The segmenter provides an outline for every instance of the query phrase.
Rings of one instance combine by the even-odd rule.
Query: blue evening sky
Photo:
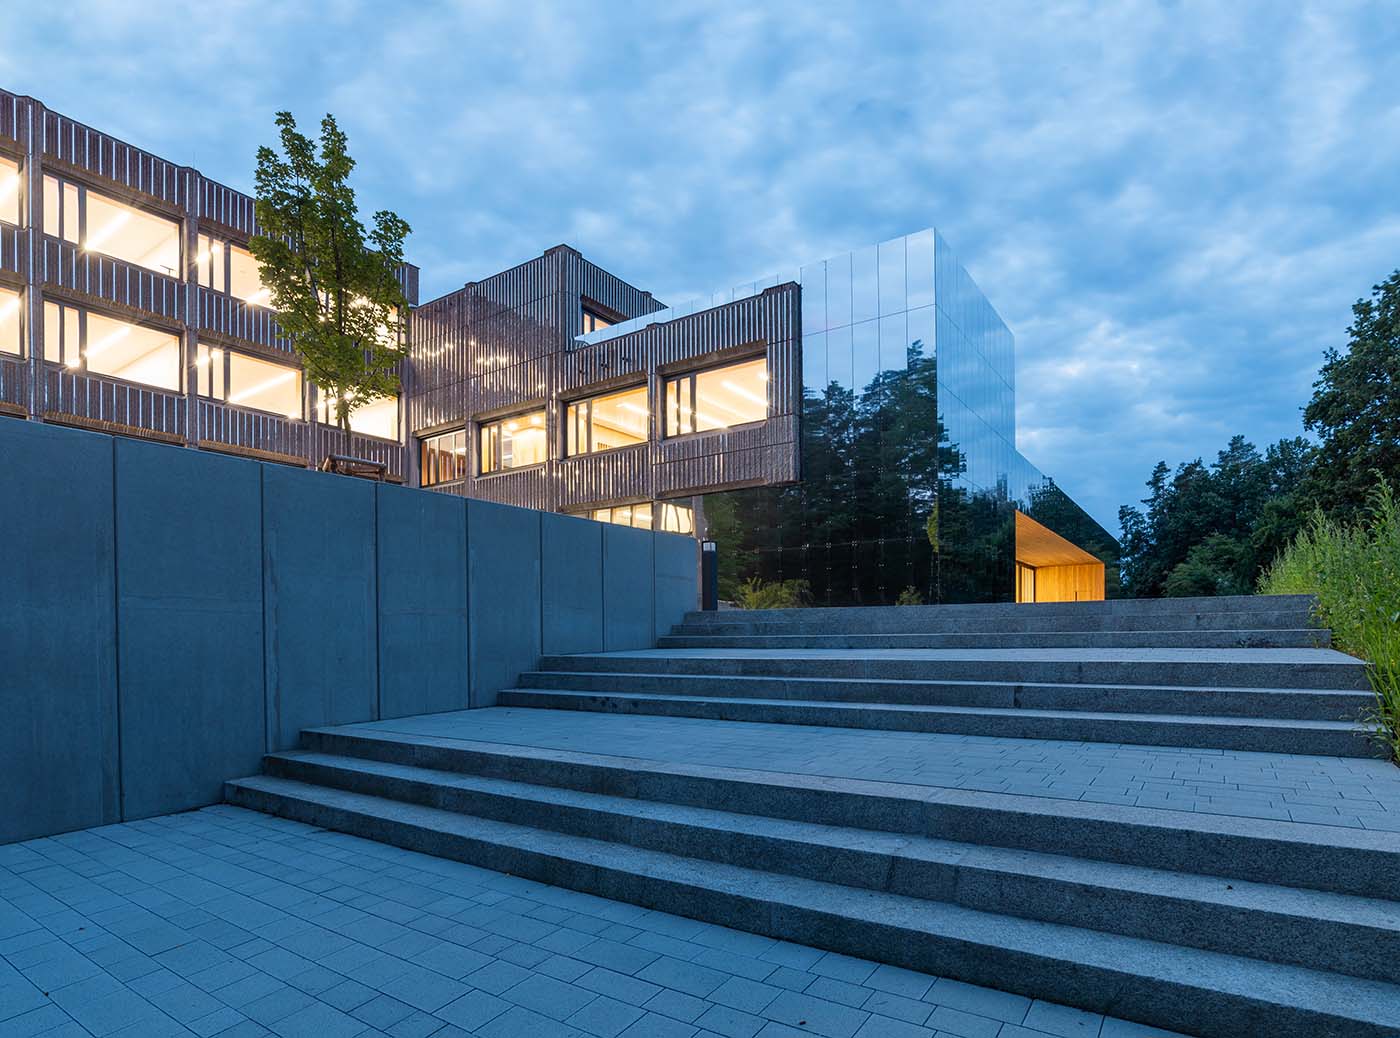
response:
[[[564,243],[669,303],[930,225],[938,225],[1015,333],[1018,347],[1018,425],[1021,450],[1115,532],[1117,505],[1138,500],[1153,462],[1212,455],[1237,431],[1262,444],[1301,431],[1300,414],[1325,346],[1344,344],[1351,303],[1400,264],[1400,7],[1388,2],[916,3],[559,3],[189,2],[67,0],[8,9],[0,26],[0,85],[238,188],[250,190],[255,146],[272,140],[272,112],[289,107],[306,127],[331,110],[349,133],[363,208],[393,207],[415,227],[409,249],[429,298]]]

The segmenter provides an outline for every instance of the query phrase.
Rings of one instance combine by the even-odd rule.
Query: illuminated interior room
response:
[[[1018,510],[1015,514],[1016,602],[1023,603],[1098,601],[1105,599],[1105,565],[1103,561]]]

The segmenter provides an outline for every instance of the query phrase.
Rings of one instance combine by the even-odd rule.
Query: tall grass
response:
[[[1304,593],[1317,595],[1319,619],[1332,630],[1335,646],[1365,659],[1376,700],[1367,719],[1377,739],[1388,749],[1393,759],[1400,763],[1400,509],[1391,488],[1382,483],[1373,491],[1365,519],[1353,525],[1342,525],[1316,512],[1296,538],[1261,576],[1260,591],[1267,594]]]

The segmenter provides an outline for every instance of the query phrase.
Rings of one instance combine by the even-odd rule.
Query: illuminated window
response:
[[[232,243],[213,236],[201,234],[198,239],[198,252],[196,257],[198,282],[204,287],[234,296],[252,305],[269,305],[270,292],[261,282],[258,262],[250,251]]]
[[[179,337],[154,328],[134,324],[63,304],[45,301],[45,359],[61,362],[69,370],[110,376],[178,392],[182,386]]]
[[[548,455],[545,412],[541,410],[516,415],[480,424],[480,473],[483,474],[544,463]]]
[[[398,416],[399,400],[398,396],[386,396],[369,400],[361,404],[352,411],[350,417],[350,428],[354,433],[397,441],[399,425]],[[324,390],[318,388],[317,417],[320,422],[332,425],[337,424],[337,417],[331,396]]]
[[[464,429],[425,438],[421,442],[420,484],[424,487],[463,480],[469,475],[468,437]]]
[[[660,506],[660,527],[661,531],[691,535],[695,532],[693,508],[688,505],[666,502],[662,502]]]
[[[594,509],[590,516],[596,520],[641,529],[653,529],[653,507],[651,503],[644,502],[636,504]]]
[[[574,402],[568,404],[566,418],[566,455],[586,454],[647,442],[649,417],[646,385]]]
[[[759,359],[693,372],[665,380],[665,436],[672,436],[718,429],[765,420],[768,415],[766,358]]]
[[[180,277],[180,236],[177,222],[115,200],[76,183],[47,174],[44,178],[44,233],[78,245],[85,251],[98,253],[174,277]]]
[[[16,225],[21,224],[21,188],[20,165],[14,160],[0,155],[0,221]]]
[[[18,354],[22,353],[21,322],[21,297],[19,292],[5,287],[0,287],[0,353]]]
[[[211,347],[201,343],[198,348],[196,364],[198,395],[235,405],[265,411],[296,419],[303,417],[302,373],[299,368],[216,347]]]
[[[611,326],[615,321],[594,308],[584,303],[582,310],[582,316],[583,334],[585,334]]]

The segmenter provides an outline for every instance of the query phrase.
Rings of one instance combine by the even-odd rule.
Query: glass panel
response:
[[[661,504],[661,529],[666,532],[689,534],[694,534],[694,515],[692,506],[667,502]]]
[[[293,418],[302,418],[302,375],[299,369],[256,358],[232,351],[229,356],[228,390],[226,400],[230,404],[267,411]],[[352,427],[363,410],[352,415]]]
[[[667,382],[668,428],[681,432],[713,430],[765,420],[768,414],[766,357],[697,372]],[[695,404],[692,411],[689,398],[692,384]]]
[[[59,237],[61,232],[60,219],[61,193],[61,187],[57,179],[51,176],[44,176],[43,181],[43,216],[42,229],[44,234],[55,237]]]
[[[6,288],[0,287],[0,352],[15,354],[21,354],[22,344],[20,335],[21,329],[21,297],[19,292]]]
[[[481,426],[481,469],[483,473],[544,463],[548,456],[545,412],[540,410],[498,420]]]
[[[62,236],[65,240],[76,244],[79,240],[80,217],[79,212],[79,193],[76,185],[64,183],[62,190],[63,219]]]
[[[568,408],[566,453],[570,455],[592,453],[646,442],[649,434],[648,425],[650,416],[647,406],[647,386],[642,386],[571,403]]]
[[[873,319],[879,316],[879,288],[877,248],[870,246],[851,253],[852,277],[852,306],[851,323],[857,323]]]
[[[422,456],[420,482],[423,487],[465,479],[467,475],[467,445],[465,429],[423,439],[422,444]]]
[[[399,401],[397,395],[368,401],[351,412],[350,421],[351,432],[391,440],[398,440],[398,411]]]
[[[179,225],[175,222],[113,200],[91,191],[87,191],[86,234],[83,245],[86,251],[98,252],[136,265],[178,277],[180,251],[179,242]],[[67,230],[65,213],[65,236]]]
[[[17,225],[21,224],[20,195],[21,181],[19,164],[14,160],[0,156],[0,221]]]
[[[44,327],[43,332],[42,355],[46,360],[53,362],[61,362],[62,356],[61,344],[62,328],[62,315],[60,306],[55,303],[46,301],[43,308],[44,312]]]
[[[86,316],[87,332],[83,356],[89,371],[176,391],[180,389],[180,350],[178,337],[159,330],[132,324],[89,312]],[[70,348],[68,352],[70,366],[77,359]]]
[[[229,294],[252,305],[267,305],[270,299],[270,291],[264,287],[260,279],[259,264],[255,257],[248,251],[235,245],[229,245]]]
[[[613,322],[599,313],[584,305],[582,312],[583,335],[613,326]]]

